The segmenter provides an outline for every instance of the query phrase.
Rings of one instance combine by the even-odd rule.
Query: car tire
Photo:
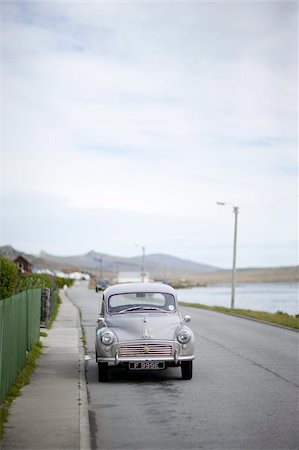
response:
[[[192,361],[183,361],[182,363],[181,361],[181,365],[182,379],[184,380],[188,380],[192,379],[192,370],[193,366],[192,365]]]
[[[98,363],[98,381],[101,382],[107,382],[108,380],[108,363]]]

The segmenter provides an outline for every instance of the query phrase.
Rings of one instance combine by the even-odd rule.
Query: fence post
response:
[[[43,288],[41,292],[41,327],[45,327],[50,318],[51,312],[51,292],[50,288]]]

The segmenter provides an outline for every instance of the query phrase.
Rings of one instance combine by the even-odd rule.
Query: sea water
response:
[[[248,309],[259,311],[275,312],[280,311],[293,315],[299,314],[298,298],[299,288],[299,283],[247,283],[237,284],[235,290],[235,308]],[[184,289],[177,289],[178,297],[179,301],[198,303],[204,304],[210,306],[219,306],[230,307],[231,303],[231,284],[219,284],[213,286],[203,287],[199,287]]]

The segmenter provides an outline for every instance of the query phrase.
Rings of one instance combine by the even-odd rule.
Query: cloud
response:
[[[167,253],[220,267],[231,267],[232,251],[233,217],[230,208],[221,208],[215,205],[213,209],[213,217],[207,217],[201,221],[187,219],[183,217],[177,218],[154,214],[143,214],[107,208],[77,208],[57,197],[44,194],[24,194],[16,192],[0,196],[0,208],[7,213],[0,221],[1,245],[12,243],[17,249],[36,254],[42,250],[61,255],[85,254],[92,249],[102,252],[122,256],[134,256],[139,253],[134,243],[142,243],[146,248],[146,253]],[[270,218],[261,211],[245,211],[241,209],[239,219],[238,266],[275,266],[279,260],[280,265],[295,265],[297,261],[296,235],[289,224],[285,224],[275,242],[271,241],[271,227]],[[288,205],[284,204],[287,217],[291,201]],[[278,208],[276,220],[280,213]]]
[[[296,240],[297,210],[293,203],[285,209],[268,209],[261,220],[251,219],[251,211],[277,199],[295,198],[297,191],[297,55],[296,6],[290,3],[282,8],[279,3],[154,3],[76,3],[58,2],[37,3],[26,2],[1,4],[3,23],[2,32],[3,120],[2,188],[5,194],[18,193],[18,200],[38,195],[57,200],[57,212],[61,202],[72,210],[71,217],[86,215],[91,217],[99,211],[117,211],[129,218],[126,226],[135,230],[135,215],[145,217],[154,228],[152,217],[174,228],[175,237],[188,234],[187,220],[196,231],[197,223],[205,224],[204,240],[213,243],[219,218],[225,223],[225,213],[214,207],[217,200],[231,201],[241,206],[247,221],[243,223],[244,245],[249,237],[252,244],[264,240],[282,242],[284,233]],[[116,238],[112,233],[113,226],[104,230],[110,243]],[[163,247],[164,240],[156,232],[156,243]],[[174,238],[170,247],[178,240],[183,251],[183,238]],[[231,223],[225,235],[228,242]],[[86,229],[90,233],[85,221],[80,229]]]

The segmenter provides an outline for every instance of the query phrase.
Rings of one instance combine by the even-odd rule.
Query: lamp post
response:
[[[100,263],[100,278],[104,277],[103,276],[103,263],[102,258],[99,259]]]
[[[145,246],[138,244],[134,244],[137,246],[142,248],[142,252],[141,267],[141,280],[142,284],[144,282],[145,274],[144,269],[145,271]]]
[[[102,258],[96,257],[98,258],[95,258],[96,261],[100,263],[100,278],[104,277],[103,276],[103,271],[102,262],[103,264]]]
[[[229,205],[233,207],[233,212],[235,216],[234,221],[234,234],[233,255],[233,259],[232,276],[232,280],[231,299],[231,309],[234,309],[235,305],[235,292],[236,272],[236,260],[237,240],[237,231],[238,219],[239,207],[234,205],[230,203],[221,202],[217,202],[218,205],[222,206]]]

